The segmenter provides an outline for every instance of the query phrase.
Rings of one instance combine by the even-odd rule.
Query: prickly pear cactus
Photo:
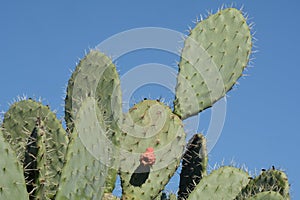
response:
[[[179,66],[179,73],[177,78],[176,97],[174,103],[175,113],[183,119],[196,114],[201,111],[211,106],[228,92],[241,76],[244,69],[247,66],[252,46],[251,35],[249,27],[241,11],[234,8],[228,8],[217,13],[198,23],[187,38],[183,49]]]
[[[252,39],[249,27],[241,11],[234,8],[229,8],[220,11],[199,22],[186,39],[179,65],[179,73],[177,78],[176,97],[173,111],[161,102],[156,100],[145,100],[133,106],[126,115],[122,113],[122,106],[120,82],[116,67],[107,56],[96,50],[92,50],[81,60],[68,83],[67,94],[65,102],[65,116],[67,132],[50,108],[30,99],[14,103],[5,115],[0,133],[0,199],[8,200],[12,199],[31,200],[37,199],[56,200],[98,199],[109,200],[119,199],[112,194],[117,174],[121,177],[122,195],[120,199],[137,200],[175,200],[214,199],[233,200],[290,200],[289,184],[285,173],[274,168],[263,172],[255,178],[250,177],[246,171],[229,166],[224,166],[207,174],[207,162],[206,141],[203,134],[195,134],[187,145],[182,120],[194,115],[211,106],[228,92],[242,74],[248,62],[252,46]],[[176,171],[182,162],[178,195],[165,193],[165,186]]]

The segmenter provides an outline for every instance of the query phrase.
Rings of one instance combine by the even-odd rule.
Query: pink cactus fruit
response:
[[[155,163],[156,159],[155,157],[154,150],[152,147],[148,147],[145,152],[146,153],[143,153],[140,157],[140,164],[144,166],[151,166]]]

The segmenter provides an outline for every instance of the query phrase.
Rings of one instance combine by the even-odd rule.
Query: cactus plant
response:
[[[96,50],[91,50],[80,62],[69,80],[65,102],[65,111],[66,131],[49,107],[30,99],[14,103],[5,115],[0,133],[0,152],[2,156],[0,160],[0,199],[48,199],[52,200],[77,199],[120,199],[112,194],[117,174],[121,175],[122,199],[181,199],[217,199],[232,200],[289,199],[289,185],[287,177],[283,171],[273,169],[263,172],[255,178],[250,177],[244,170],[230,166],[223,166],[207,174],[207,164],[208,160],[205,137],[201,134],[195,134],[187,144],[182,120],[194,115],[211,106],[228,92],[242,75],[244,69],[248,63],[252,48],[252,39],[249,26],[241,11],[234,8],[229,8],[220,11],[197,24],[185,41],[179,65],[174,110],[157,100],[145,100],[133,106],[126,115],[122,113],[120,81],[115,66],[107,56]],[[178,195],[165,193],[164,188],[178,168],[182,160],[182,167]]]

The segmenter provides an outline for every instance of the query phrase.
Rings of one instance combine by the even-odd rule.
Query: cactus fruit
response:
[[[0,162],[0,199],[6,200],[11,199],[27,200],[29,199],[25,184],[25,179],[23,173],[22,167],[20,163],[17,158],[15,153],[10,146],[5,140],[3,136],[2,130],[0,128],[0,153],[1,157]]]
[[[184,155],[183,154],[182,163],[182,171],[181,169],[179,188],[178,195],[178,199],[185,199],[187,198],[189,193],[193,191],[195,187],[206,174],[207,172],[207,163],[208,157],[207,159],[206,140],[203,134],[195,134],[190,140],[188,144]]]
[[[222,97],[230,90],[237,80],[242,74],[243,70],[247,66],[252,47],[250,30],[242,13],[238,10],[234,8],[228,8],[210,16],[206,19],[197,24],[185,41],[179,65],[179,73],[177,78],[176,97],[174,104],[175,110],[173,111],[183,119],[196,114],[201,111],[211,106]]]
[[[163,190],[169,179],[175,172],[179,164],[184,147],[185,141],[185,135],[182,122],[177,116],[172,113],[171,109],[160,102],[153,100],[144,100],[131,108],[124,118],[122,130],[123,132],[121,139],[120,148],[122,149],[120,165],[121,177],[124,199],[153,199]],[[144,162],[139,160],[145,156],[145,151],[147,147],[150,147],[146,153],[150,159],[148,165],[140,164]],[[154,152],[156,159],[156,163],[152,162],[155,160],[152,154]],[[134,183],[133,179],[137,181]]]
[[[147,166],[147,165],[151,166],[155,163],[156,159],[155,157],[154,150],[152,147],[150,147],[146,149],[146,152],[141,155],[140,160],[140,165]]]

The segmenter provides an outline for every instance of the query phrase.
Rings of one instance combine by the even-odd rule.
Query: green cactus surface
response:
[[[119,125],[122,114],[122,106],[120,82],[118,74],[115,66],[112,62],[107,56],[100,52],[96,50],[91,50],[79,63],[76,68],[71,77],[68,83],[67,91],[67,95],[65,101],[65,119],[67,123],[68,128],[72,131],[74,124],[74,118],[81,106],[81,102],[88,97],[92,97],[96,99],[98,105],[102,112],[101,114],[103,115],[112,130],[117,132],[119,129],[120,125]],[[110,135],[109,138],[113,138]]]
[[[196,200],[200,199],[204,197],[208,200],[215,200],[217,199],[230,200],[234,199],[244,186],[246,186],[249,181],[249,176],[245,171],[232,167],[221,167],[202,179],[199,184],[195,187],[194,191],[189,194],[188,200]]]
[[[56,193],[56,188],[51,190],[48,189],[46,184],[48,184],[47,178],[49,178],[47,172],[48,174],[47,164],[48,166],[47,159],[47,150],[46,143],[47,145],[47,140],[46,136],[47,134],[45,130],[44,124],[43,122],[38,120],[36,129],[37,133],[37,145],[38,151],[36,157],[38,176],[36,181],[35,181],[38,186],[36,191],[35,194],[36,199],[53,199]]]
[[[283,198],[280,194],[276,192],[269,191],[267,192],[263,192],[259,193],[252,197],[245,199],[248,200],[287,200]]]
[[[179,188],[178,195],[178,199],[185,199],[187,198],[189,193],[193,191],[195,187],[200,181],[207,173],[207,162],[208,162],[206,146],[206,140],[203,134],[195,134],[190,140],[188,144],[184,155],[183,154],[182,163],[182,171],[181,169]]]
[[[45,166],[47,169],[47,174],[42,178],[45,182],[43,184],[47,192],[45,198],[50,198],[55,195],[59,182],[61,172],[64,162],[68,139],[65,131],[62,126],[61,122],[57,119],[55,114],[51,112],[48,106],[45,106],[40,103],[30,99],[28,100],[24,100],[14,103],[4,115],[3,128],[4,126],[3,134],[6,140],[16,152],[17,156],[22,164],[24,164],[25,154],[28,141],[33,131],[36,127],[37,120],[41,120],[44,124],[45,137],[46,143],[44,155],[45,157]],[[38,188],[34,188],[37,192],[40,185],[33,183]],[[36,169],[31,169],[25,166],[25,170],[38,170]]]
[[[47,165],[48,167],[47,158],[47,152],[46,145],[47,141],[46,138],[46,134],[43,123],[39,118],[36,122],[36,127],[33,129],[32,133],[28,139],[23,167],[26,182],[27,190],[30,194],[30,199],[51,199],[55,194],[55,190],[48,190],[45,184],[47,183],[46,179],[48,178],[47,171]]]
[[[242,189],[240,193],[236,198],[236,200],[241,200],[255,195],[260,192],[268,191],[272,191],[280,193],[284,198],[285,200],[289,200],[290,199],[289,194],[289,186],[288,179],[286,175],[283,171],[273,169],[269,169],[271,170],[264,171],[258,176],[250,181],[248,185],[244,188]]]
[[[187,38],[183,49],[179,66],[179,73],[177,78],[176,97],[174,104],[175,110],[173,111],[183,119],[195,115],[199,112],[211,106],[228,92],[241,76],[244,69],[247,66],[252,47],[252,45],[250,29],[241,11],[234,8],[228,8],[217,13],[198,23]]]
[[[95,99],[90,97],[84,100],[81,105],[81,109],[79,110],[75,119],[76,125],[71,136],[71,141],[68,148],[66,159],[67,160],[63,170],[57,197],[58,200],[63,199],[101,199],[104,193],[105,185],[105,180],[108,172],[109,156],[109,149],[105,144],[106,129],[102,118],[97,118],[96,113],[100,113],[97,106]]]
[[[7,200],[9,199],[28,200],[29,198],[26,188],[25,181],[21,164],[20,164],[15,153],[10,146],[4,139],[2,130],[0,128],[0,156],[1,154],[0,165],[0,199]]]
[[[81,102],[88,97],[93,97],[96,99],[98,106],[101,110],[99,114],[103,115],[107,127],[110,131],[106,131],[108,137],[115,145],[120,131],[120,121],[122,114],[122,104],[120,82],[116,67],[108,57],[102,53],[96,50],[92,50],[79,62],[68,83],[67,94],[65,101],[65,118],[67,123],[67,127],[72,131],[74,126],[74,118],[81,106]],[[113,163],[114,167],[110,168],[109,171],[106,182],[106,192],[111,193],[114,188],[114,184],[116,180],[118,164],[118,159],[116,158]],[[115,151],[115,157],[119,154]]]
[[[177,116],[172,113],[171,109],[160,102],[153,100],[145,100],[133,106],[125,116],[122,129],[123,133],[121,139],[120,148],[122,148],[120,165],[123,194],[123,199],[138,199],[151,200],[155,198],[164,187],[175,172],[180,162],[181,156],[183,152],[185,143],[185,135],[182,122]],[[156,159],[155,163],[150,166],[143,166],[141,162],[141,156],[145,151],[149,147],[153,148]],[[141,183],[136,186],[130,181],[135,176],[137,181]]]
[[[259,176],[252,177],[244,170],[230,166],[223,166],[207,174],[208,158],[206,146],[206,138],[201,134],[194,134],[187,143],[183,120],[194,115],[210,107],[232,89],[248,64],[252,50],[252,38],[250,28],[242,12],[234,8],[225,8],[198,22],[185,41],[180,60],[173,110],[159,100],[144,100],[132,106],[127,113],[122,113],[122,97],[119,76],[115,66],[109,57],[97,50],[92,50],[79,62],[68,83],[65,101],[65,126],[48,107],[31,99],[14,102],[5,114],[0,132],[0,200],[160,200],[275,200],[290,200],[290,184],[284,171],[275,169],[263,170]],[[182,166],[177,194],[168,192],[167,184],[171,183],[180,163]],[[122,197],[114,196],[117,175],[119,174],[122,190]],[[121,194],[118,190],[117,195]]]

